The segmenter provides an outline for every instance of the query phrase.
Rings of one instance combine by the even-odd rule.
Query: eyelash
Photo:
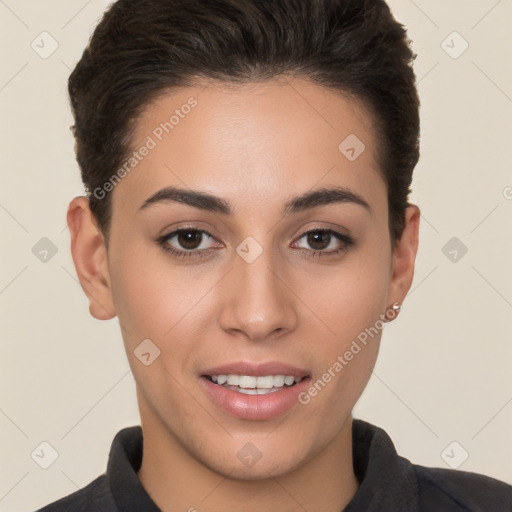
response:
[[[155,242],[166,252],[177,258],[199,258],[203,257],[201,253],[210,252],[216,249],[191,250],[187,251],[178,250],[168,245],[168,241],[178,234],[184,232],[191,232],[203,234],[210,238],[214,238],[211,234],[204,230],[193,228],[181,228],[160,237]],[[306,232],[301,235],[298,240],[311,233],[331,234],[344,245],[338,249],[329,251],[321,250],[311,250],[299,248],[299,250],[308,253],[308,257],[319,258],[324,255],[331,256],[338,255],[348,250],[355,242],[351,237],[330,229],[318,228]]]

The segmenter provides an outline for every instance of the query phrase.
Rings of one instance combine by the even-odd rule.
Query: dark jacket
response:
[[[385,431],[362,420],[353,419],[353,459],[355,475],[359,482],[359,487],[355,495],[343,512],[512,512],[512,486],[498,480],[479,474],[449,469],[431,468],[413,464],[408,460],[398,455],[390,438]],[[106,472],[81,489],[43,508],[39,512],[161,512],[145,491],[136,474],[142,462],[142,430],[139,425],[123,429],[117,433],[112,443]]]

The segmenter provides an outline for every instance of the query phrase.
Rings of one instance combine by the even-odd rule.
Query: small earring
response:
[[[388,311],[386,311],[385,318],[385,322],[391,322],[398,314],[402,308],[402,304],[398,303],[393,303],[391,307],[391,308],[388,308]],[[392,312],[391,318],[388,318],[388,315],[389,309],[392,309],[391,314]]]

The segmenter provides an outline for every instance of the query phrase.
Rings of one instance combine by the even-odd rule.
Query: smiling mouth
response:
[[[237,375],[233,374],[225,375],[204,375],[204,377],[215,384],[225,388],[239,393],[251,395],[264,395],[277,392],[294,386],[306,377],[296,377],[289,375],[271,375],[259,376]]]

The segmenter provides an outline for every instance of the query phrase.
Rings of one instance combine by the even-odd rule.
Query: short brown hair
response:
[[[176,87],[194,85],[194,80],[203,78],[235,83],[268,80],[283,74],[295,75],[361,98],[374,114],[378,136],[379,166],[387,186],[390,236],[393,246],[403,233],[413,170],[419,158],[419,103],[412,63],[416,56],[412,53],[404,26],[395,20],[384,0],[117,0],[104,14],[69,79],[68,87],[75,123],[72,127],[76,143],[76,155],[92,211],[108,243],[111,214],[111,193],[99,200],[92,192],[103,185],[133,150],[130,146],[131,131],[144,107],[157,96]]]

